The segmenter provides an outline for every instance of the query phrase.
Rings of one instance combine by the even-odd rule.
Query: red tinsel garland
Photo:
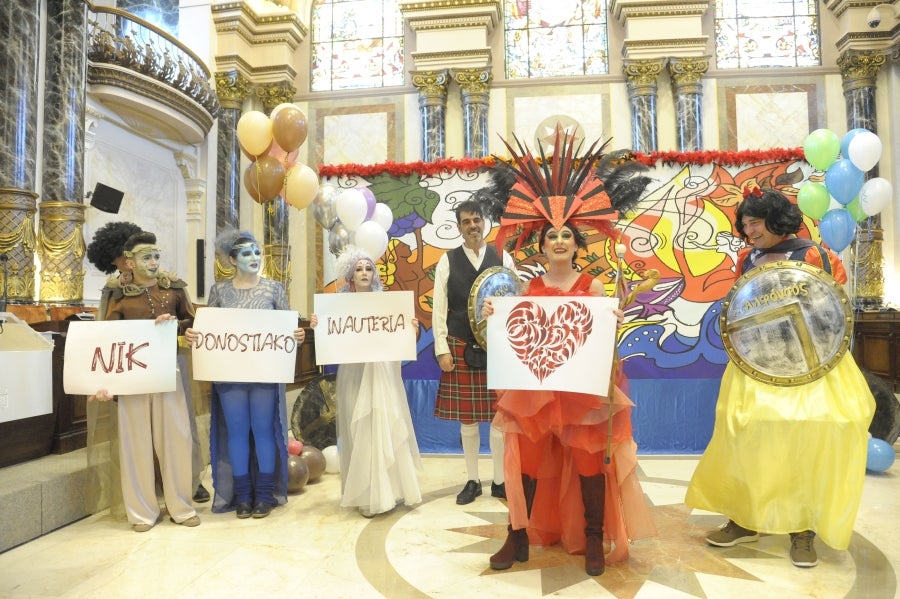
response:
[[[431,176],[448,171],[471,172],[495,165],[497,158],[491,156],[483,158],[453,159],[442,159],[431,162],[420,161],[408,163],[388,162],[370,165],[353,164],[327,165],[318,166],[319,177],[359,176],[366,177],[387,173],[393,176],[406,176],[414,173],[420,175]],[[676,152],[672,151],[644,153],[635,153],[636,159],[640,162],[651,166],[658,162],[666,164],[687,164],[704,165],[713,163],[725,166],[731,166],[804,159],[803,149],[798,147],[765,150]]]

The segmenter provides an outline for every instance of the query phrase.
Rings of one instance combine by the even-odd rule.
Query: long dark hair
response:
[[[784,235],[795,234],[800,230],[802,222],[802,214],[798,206],[792,203],[780,192],[771,189],[763,191],[760,195],[752,194],[748,195],[738,206],[735,219],[735,227],[739,235],[746,242],[748,238],[744,230],[743,217],[748,217],[764,219],[767,230],[776,235]]]

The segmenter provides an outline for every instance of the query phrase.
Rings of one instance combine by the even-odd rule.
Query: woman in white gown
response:
[[[340,457],[342,490],[341,507],[356,507],[365,518],[388,512],[401,503],[412,506],[422,501],[417,475],[422,466],[401,374],[400,361],[341,364],[338,369],[336,383],[338,444]],[[345,282],[338,292],[378,292],[384,288],[373,259],[360,249],[348,246],[338,259],[338,278]],[[413,318],[413,324],[418,334],[418,321]]]

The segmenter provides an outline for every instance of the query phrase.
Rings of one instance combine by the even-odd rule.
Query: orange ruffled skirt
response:
[[[656,535],[656,529],[637,476],[637,446],[632,437],[630,413],[633,404],[620,388],[616,386],[612,410],[612,435],[609,464],[605,464],[610,411],[609,401],[601,396],[568,392],[509,390],[499,392],[494,426],[505,432],[504,470],[512,529],[527,528],[530,543],[545,546],[561,542],[569,554],[585,553],[585,520],[579,475],[571,451],[573,447],[597,456],[602,472],[606,474],[604,523],[604,540],[609,564],[628,558],[628,542]],[[541,446],[542,451],[537,471],[537,485],[531,517],[528,517],[522,484],[522,457],[519,450],[520,435]]]

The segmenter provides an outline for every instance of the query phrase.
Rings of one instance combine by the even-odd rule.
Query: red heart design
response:
[[[579,301],[572,301],[559,305],[549,319],[541,306],[534,302],[525,300],[519,303],[510,312],[506,322],[509,343],[519,359],[541,382],[572,357],[583,344],[592,331],[593,317],[587,306]]]

